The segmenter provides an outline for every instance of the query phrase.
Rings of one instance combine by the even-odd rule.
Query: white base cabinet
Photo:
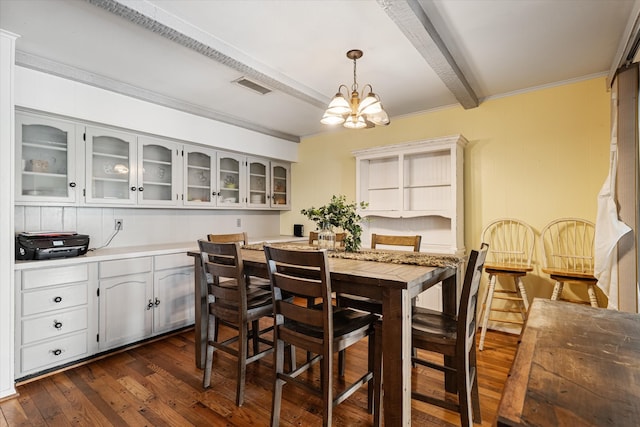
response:
[[[97,351],[96,335],[97,331],[97,300],[96,295],[95,264],[82,264],[69,266],[46,268],[16,272],[16,344],[15,373],[18,378],[61,365],[89,356]]]
[[[184,252],[131,256],[125,253],[116,259],[98,260],[91,262],[78,258],[78,264],[64,260],[63,266],[37,268],[37,261],[19,265],[16,272],[15,378],[22,379],[119,347],[193,324],[195,319],[193,259]]]
[[[194,295],[194,276],[193,259],[185,254],[158,255],[154,257],[154,283],[153,334],[162,333],[194,323],[195,318]]]

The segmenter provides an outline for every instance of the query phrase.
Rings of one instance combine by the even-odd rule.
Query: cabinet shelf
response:
[[[67,178],[67,174],[63,173],[56,173],[42,172],[22,171],[22,175],[24,176],[43,177],[52,178],[65,179]]]
[[[165,161],[149,159],[143,159],[144,164],[145,163],[148,163],[160,165],[165,165],[170,166],[173,164],[169,161]]]
[[[220,173],[226,173],[238,175],[239,173],[240,172],[236,170],[232,170],[220,169]]]
[[[67,150],[67,145],[62,143],[56,143],[54,146],[54,143],[44,144],[35,143],[29,142],[23,142],[22,146],[25,147],[50,150],[66,152]]]
[[[188,169],[201,170],[205,171],[209,171],[210,169],[210,167],[206,166],[200,166],[192,165],[188,165]]]
[[[170,183],[161,182],[153,181],[144,181],[143,184],[143,186],[149,185],[162,186],[167,187],[171,187],[172,184]]]
[[[126,155],[119,155],[115,154],[105,153],[94,151],[93,154],[94,157],[101,157],[117,159],[122,159],[127,160],[130,158]]]
[[[208,186],[192,185],[188,185],[188,188],[191,189],[202,189],[209,190],[210,187]]]
[[[96,182],[121,182],[128,183],[129,181],[128,179],[124,178],[119,178],[121,179],[115,178],[108,178],[92,177],[92,180]]]

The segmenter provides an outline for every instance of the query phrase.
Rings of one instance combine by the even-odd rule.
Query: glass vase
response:
[[[325,225],[322,229],[318,234],[318,249],[325,249],[329,251],[335,250],[336,236],[331,225]]]

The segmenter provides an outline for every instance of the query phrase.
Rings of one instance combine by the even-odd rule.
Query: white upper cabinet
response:
[[[177,183],[180,176],[177,170],[178,165],[177,144],[167,141],[145,137],[138,137],[133,134],[95,127],[86,127],[86,203],[129,205],[176,206],[178,202]]]
[[[407,234],[407,230],[411,230],[411,234],[422,234],[422,250],[445,253],[464,253],[464,181],[463,177],[464,148],[468,142],[463,136],[454,136],[372,148],[353,152],[356,158],[356,200],[370,203],[368,208],[360,212],[361,216],[380,217],[369,226],[371,232],[386,234]]]
[[[254,208],[262,208],[269,207],[271,202],[271,194],[269,193],[270,185],[270,164],[268,160],[248,157],[247,162],[247,180],[248,184],[247,199],[247,206]]]
[[[216,206],[217,196],[216,151],[194,146],[185,146],[183,152],[183,174],[184,192],[183,205],[188,206],[211,207]]]
[[[179,171],[180,167],[178,159],[178,144],[168,141],[146,137],[138,137],[138,190],[137,198],[139,204],[159,206],[177,206],[179,197],[177,190],[181,179]]]
[[[78,191],[80,191],[79,174],[76,168],[76,140],[75,136],[76,128],[74,123],[61,120],[51,119],[18,112],[16,116],[16,186],[15,197],[16,201],[22,203],[37,202],[42,205],[51,202],[58,204],[75,204],[78,199]]]
[[[86,178],[85,199],[87,203],[113,204],[124,205],[132,205],[136,203],[138,186],[137,185],[136,162],[137,148],[135,135],[117,131],[92,127],[87,127],[85,135],[86,147]]]
[[[272,192],[271,197],[271,207],[282,209],[291,209],[291,191],[290,164],[286,163],[271,161],[271,188]]]
[[[234,207],[242,207],[246,206],[246,186],[245,182],[246,176],[245,166],[246,164],[244,156],[232,153],[218,152],[217,157],[218,182],[217,185],[217,206]]]

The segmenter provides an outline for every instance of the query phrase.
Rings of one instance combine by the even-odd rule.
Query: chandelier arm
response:
[[[373,93],[373,90],[371,85],[369,84],[365,84],[363,87],[361,94],[361,98],[364,99],[365,97],[365,91],[368,86],[369,90],[367,93],[367,95]]]

